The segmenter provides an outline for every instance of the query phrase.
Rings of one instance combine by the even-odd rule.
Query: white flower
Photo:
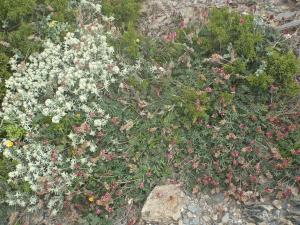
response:
[[[52,118],[52,123],[59,123],[61,118],[59,118],[61,117],[57,115],[53,117]]]
[[[114,66],[113,68],[113,72],[117,74],[121,71],[120,70],[118,66]]]
[[[102,125],[102,121],[100,119],[96,119],[95,121],[94,119],[94,126],[99,127],[103,126]]]
[[[87,169],[87,175],[93,171],[90,155],[86,154],[80,157],[68,156],[56,146],[40,142],[45,139],[45,132],[40,132],[46,127],[41,124],[36,124],[37,118],[51,117],[52,123],[58,124],[63,118],[69,119],[80,114],[79,118],[86,118],[85,124],[85,132],[78,131],[70,132],[68,136],[70,145],[77,149],[79,144],[91,143],[88,147],[90,152],[97,152],[97,145],[91,141],[97,130],[101,130],[109,120],[109,116],[102,107],[103,88],[109,90],[110,85],[137,68],[123,64],[119,64],[115,60],[113,47],[109,46],[106,37],[107,33],[102,25],[96,22],[79,28],[74,33],[68,32],[61,43],[53,43],[49,40],[45,42],[43,51],[30,56],[28,63],[17,64],[16,58],[10,59],[11,69],[16,72],[6,81],[7,92],[3,102],[3,112],[0,117],[6,122],[14,121],[27,131],[25,144],[20,147],[16,146],[12,149],[4,149],[4,156],[18,162],[15,170],[9,173],[9,180],[13,183],[20,183],[26,181],[30,186],[32,193],[19,193],[15,194],[9,193],[7,202],[11,205],[24,205],[29,204],[28,209],[33,210],[39,200],[38,192],[45,192],[44,198],[49,202],[48,206],[54,215],[62,209],[65,195],[69,192],[75,181],[83,184],[82,180],[75,175],[79,165]],[[100,5],[92,4],[93,9],[100,10]],[[96,117],[83,115],[91,112],[95,113]],[[45,181],[50,187],[45,191]]]
[[[93,145],[93,143],[90,147],[90,151],[92,152],[96,152],[97,150],[97,149],[96,145]]]
[[[45,105],[48,107],[50,107],[52,103],[52,100],[48,99],[45,101]]]

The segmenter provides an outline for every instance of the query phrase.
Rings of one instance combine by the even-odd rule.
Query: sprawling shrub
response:
[[[75,12],[69,0],[44,0],[40,1],[34,0],[18,0],[14,1],[6,0],[0,1],[0,24],[1,28],[0,33],[0,51],[1,59],[0,71],[1,69],[0,78],[2,81],[0,85],[0,102],[2,102],[3,94],[6,90],[4,85],[5,81],[11,73],[6,60],[2,57],[7,57],[9,58],[16,54],[19,61],[29,56],[33,52],[41,50],[41,39],[49,37],[55,39],[63,30],[60,28],[69,29],[66,24],[74,24],[75,20]]]
[[[30,56],[29,61],[18,64],[14,58],[11,59],[11,68],[15,71],[12,77],[8,79],[6,83],[7,93],[4,99],[2,116],[6,122],[17,124],[27,132],[23,142],[4,151],[5,156],[18,162],[15,171],[9,173],[10,182],[15,183],[25,182],[29,184],[32,193],[9,193],[8,204],[13,205],[28,206],[30,210],[34,208],[41,197],[48,202],[48,207],[55,214],[62,206],[64,196],[72,191],[75,181],[80,182],[79,170],[87,176],[93,169],[94,164],[89,159],[97,149],[95,142],[97,137],[102,133],[103,126],[107,123],[109,116],[101,107],[102,97],[111,84],[128,72],[129,66],[121,65],[114,59],[114,49],[107,44],[106,32],[103,26],[96,22],[86,25],[72,33],[68,33],[62,43],[56,44],[48,40],[44,45],[44,51]],[[56,124],[60,124],[71,120],[76,121],[70,128],[68,138],[70,144],[65,144],[65,138],[56,136],[51,139],[49,134],[43,136],[43,130],[48,130]],[[79,148],[83,151],[91,152],[84,154],[72,154]],[[72,120],[76,117],[81,119]]]
[[[221,55],[221,58],[227,60],[221,64],[225,64],[224,68],[226,72],[233,75],[232,80],[236,82],[236,78],[246,78],[253,87],[268,90],[272,84],[278,86],[288,94],[295,94],[298,89],[295,81],[295,77],[299,68],[299,62],[296,57],[292,52],[286,52],[283,50],[279,50],[270,45],[272,41],[268,34],[264,33],[264,28],[250,15],[241,15],[236,12],[231,12],[226,8],[221,9],[213,9],[209,15],[209,20],[206,26],[199,34],[204,41],[200,43],[202,51],[204,49],[209,54],[213,54],[217,53]]]

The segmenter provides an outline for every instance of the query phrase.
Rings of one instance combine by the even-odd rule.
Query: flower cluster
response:
[[[103,94],[108,91],[108,87],[134,68],[120,63],[115,60],[113,47],[108,45],[105,27],[97,22],[82,26],[73,33],[67,33],[63,42],[56,44],[49,40],[45,43],[44,50],[40,53],[30,56],[29,62],[23,62],[18,64],[14,58],[11,59],[11,67],[16,73],[6,82],[7,92],[3,104],[1,115],[4,120],[18,124],[26,130],[27,134],[23,143],[4,151],[4,155],[19,162],[15,170],[9,174],[10,182],[21,184],[29,184],[33,194],[17,192],[8,194],[8,204],[26,206],[31,210],[36,209],[37,203],[43,199],[53,214],[57,213],[57,210],[63,207],[64,196],[70,192],[75,180],[80,183],[80,179],[88,177],[92,171],[95,164],[90,155],[97,151],[96,139],[103,134],[102,129],[110,117],[101,107]],[[64,120],[75,117],[77,115],[82,115],[83,120],[81,124],[73,125],[73,129],[68,136],[70,144],[61,148],[49,143],[40,134],[44,124],[36,122],[38,118],[48,118],[54,124],[59,124]],[[77,151],[88,150],[91,154],[74,154],[70,156],[68,146],[72,146]]]

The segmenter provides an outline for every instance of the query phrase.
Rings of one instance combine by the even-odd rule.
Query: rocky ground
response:
[[[143,2],[142,13],[142,19],[140,23],[140,30],[145,34],[152,37],[161,37],[167,34],[176,27],[178,27],[178,19],[180,18],[184,20],[186,24],[190,22],[194,22],[199,23],[203,22],[205,16],[209,8],[227,6],[242,13],[246,13],[253,14],[263,19],[266,23],[275,28],[275,29],[288,35],[293,46],[300,56],[300,0],[183,0],[147,0]]]
[[[281,200],[268,198],[261,198],[260,201],[253,202],[249,201],[241,203],[228,197],[223,193],[217,193],[212,195],[202,194],[195,196],[193,196],[183,193],[179,187],[175,185],[166,185],[156,187],[149,196],[142,210],[140,225],[225,225],[287,225],[300,224],[300,198],[297,198]]]

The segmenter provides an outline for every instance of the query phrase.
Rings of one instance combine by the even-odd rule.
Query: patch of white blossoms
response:
[[[5,156],[14,159],[19,163],[14,171],[9,174],[10,181],[15,183],[24,182],[29,184],[33,194],[28,196],[22,192],[10,193],[8,201],[9,205],[17,205],[26,206],[33,210],[42,197],[54,215],[63,205],[64,196],[68,194],[74,182],[92,172],[94,164],[87,154],[72,156],[54,146],[39,140],[43,140],[39,135],[41,129],[44,125],[35,123],[36,118],[42,117],[51,119],[52,123],[58,124],[62,121],[79,114],[84,115],[82,124],[74,126],[68,137],[74,149],[79,148],[92,152],[98,151],[94,140],[103,134],[101,130],[110,118],[101,107],[101,100],[104,92],[108,90],[109,86],[128,73],[133,67],[118,64],[115,60],[113,47],[108,46],[105,28],[100,24],[94,23],[82,27],[73,33],[68,33],[61,44],[57,44],[47,41],[42,52],[30,57],[29,62],[17,64],[15,59],[11,59],[11,65],[15,73],[6,83],[7,93],[2,106],[3,110],[1,114],[5,121],[13,122],[18,124],[27,131],[25,143],[20,147],[5,150]]]
[[[45,48],[43,52],[29,58],[30,62],[23,64],[17,65],[14,59],[11,60],[12,69],[16,70],[13,76],[5,83],[8,91],[3,103],[4,113],[3,115],[5,120],[17,120],[21,123],[22,127],[29,131],[32,129],[32,124],[36,115],[40,114],[51,117],[53,123],[59,123],[68,113],[84,111],[85,113],[96,112],[104,113],[98,103],[98,99],[111,83],[115,82],[117,76],[122,76],[126,73],[126,69],[121,71],[113,59],[114,49],[108,45],[101,25],[97,24],[92,24],[82,29],[78,30],[79,34],[72,33],[68,33],[63,44],[55,44],[49,41],[45,42]]]

